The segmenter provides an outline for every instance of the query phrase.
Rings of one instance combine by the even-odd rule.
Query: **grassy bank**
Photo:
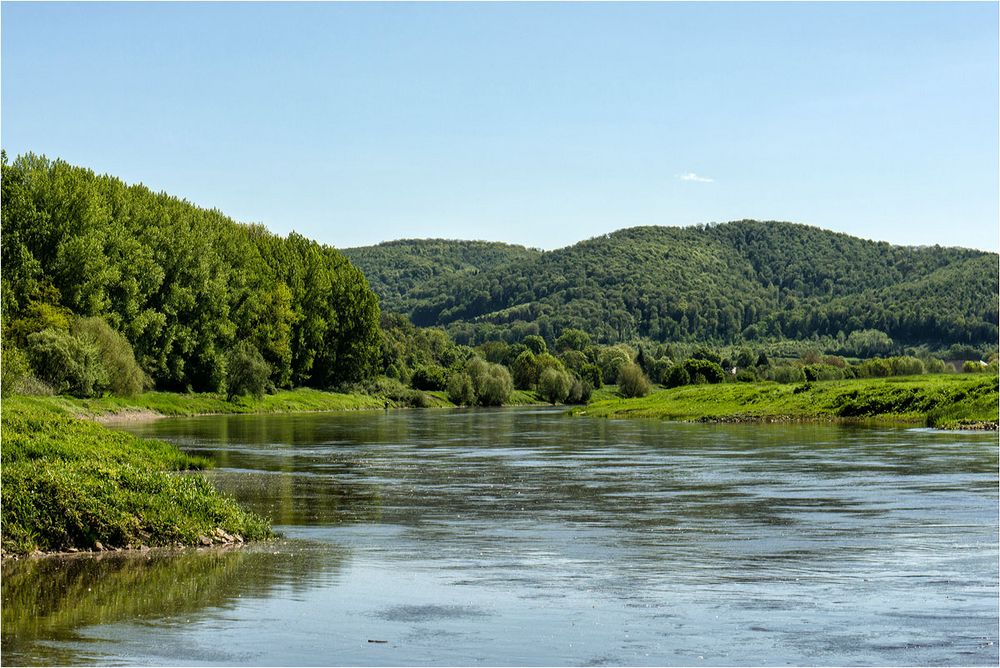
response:
[[[373,409],[384,407],[385,399],[365,394],[349,394],[326,392],[306,388],[282,391],[258,399],[249,396],[235,398],[230,402],[223,394],[207,393],[187,393],[149,392],[127,397],[113,396],[84,399],[67,396],[19,397],[18,400],[38,406],[59,409],[70,414],[87,417],[118,415],[140,412],[153,413],[169,416],[189,416],[205,414],[274,413]]]
[[[31,552],[115,548],[262,539],[272,535],[265,519],[247,512],[215,490],[209,482],[196,473],[181,473],[209,466],[208,460],[186,455],[169,444],[112,431],[94,423],[73,418],[58,408],[43,405],[36,399],[15,397],[4,399],[0,421],[2,504],[2,546],[4,553],[22,554]]]
[[[731,383],[716,385],[699,385],[660,390],[642,398],[628,399],[612,396],[602,390],[588,406],[574,409],[573,414],[615,418],[650,418],[671,420],[739,422],[793,420],[871,420],[884,422],[907,423],[950,428],[997,425],[998,417],[998,378],[979,375],[942,374],[878,379],[859,379],[798,384],[758,383]]]

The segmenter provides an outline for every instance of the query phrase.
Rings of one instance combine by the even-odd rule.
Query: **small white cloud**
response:
[[[679,174],[677,178],[683,181],[689,181],[707,183],[712,183],[716,181],[713,178],[705,177],[692,172],[688,172],[680,175]]]

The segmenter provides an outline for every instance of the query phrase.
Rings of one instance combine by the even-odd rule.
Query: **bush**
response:
[[[553,368],[547,368],[541,373],[538,384],[538,390],[542,397],[550,403],[554,405],[559,402],[565,401],[570,391],[572,384],[572,380],[567,372]]]
[[[27,354],[10,341],[4,340],[0,357],[0,368],[2,368],[2,376],[0,376],[0,392],[3,396],[7,396],[15,392],[19,392],[24,381],[28,377],[30,370]]]
[[[915,357],[907,356],[902,356],[898,357],[893,357],[888,360],[891,370],[893,376],[920,375],[926,372],[923,362]]]
[[[612,383],[617,383],[619,370],[624,366],[633,362],[631,350],[624,345],[620,344],[603,349],[598,356],[598,363],[601,368],[602,375],[605,382]]]
[[[500,406],[508,401],[513,390],[513,383],[510,375],[506,368],[500,365],[491,365],[486,375],[481,378],[481,382],[477,390],[477,399],[479,404],[485,406]]]
[[[448,400],[457,405],[471,406],[476,403],[476,394],[470,377],[467,373],[461,372],[452,374],[447,385]]]
[[[844,374],[843,370],[835,366],[826,364],[812,364],[804,367],[803,372],[807,381],[839,380],[844,378]]]
[[[582,380],[589,383],[592,388],[599,388],[603,386],[603,375],[600,367],[594,364],[586,364],[578,371]]]
[[[571,385],[569,393],[566,399],[566,403],[571,404],[586,404],[590,400],[593,389],[592,385],[587,381],[576,377]]]
[[[638,364],[631,363],[624,366],[619,370],[618,377],[619,389],[622,395],[628,398],[641,397],[645,396],[651,391],[651,385],[649,380]]]
[[[653,362],[652,369],[652,380],[657,383],[662,384],[666,384],[666,380],[671,368],[674,366],[672,361],[666,357],[661,357]]]
[[[547,346],[545,341],[541,336],[535,335],[528,335],[521,340],[523,344],[536,355],[547,352]]]
[[[569,328],[563,331],[556,341],[555,345],[557,350],[562,351],[574,350],[575,351],[583,351],[590,345],[591,339],[588,333],[581,330]]]
[[[102,391],[108,386],[109,380],[107,371],[100,362],[99,351],[95,344],[81,340],[64,330],[48,329],[28,335],[28,347],[27,354],[31,366],[38,378],[53,388],[55,392],[61,394],[66,393],[81,397],[90,397]]]
[[[935,374],[944,373],[946,370],[946,365],[942,360],[935,357],[928,357],[923,360],[926,373]]]
[[[981,362],[977,361],[968,360],[963,363],[962,369],[964,373],[979,373],[985,370],[987,368]]]
[[[106,369],[108,381],[107,389],[118,396],[130,396],[149,388],[151,384],[149,377],[138,365],[132,347],[124,337],[116,331],[102,318],[96,317],[79,318],[74,321],[71,330],[73,335],[96,346],[101,364]]]
[[[226,379],[227,397],[230,401],[236,396],[251,395],[259,399],[264,395],[271,369],[255,346],[247,341],[240,341],[228,354],[226,360]]]
[[[677,387],[690,384],[691,380],[690,376],[684,366],[676,365],[669,370],[665,379],[664,384],[669,388]]]
[[[429,364],[420,366],[415,369],[411,378],[411,386],[419,390],[433,391],[444,390],[447,386],[448,375],[446,369],[438,365],[432,364]]]
[[[785,383],[806,382],[806,377],[803,369],[797,366],[783,365],[784,366],[771,367],[768,371],[767,375],[768,379],[781,383]]]
[[[524,350],[514,361],[511,368],[513,375],[513,380],[517,388],[523,390],[528,390],[534,387],[538,380],[539,374],[539,370],[535,354],[529,350]]]
[[[723,382],[725,378],[725,372],[719,364],[705,359],[694,358],[690,358],[685,361],[683,365],[693,383],[697,373],[705,378],[706,382],[715,384]]]

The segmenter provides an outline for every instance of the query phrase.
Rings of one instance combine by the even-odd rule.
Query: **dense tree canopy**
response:
[[[478,256],[474,270],[432,272],[412,269],[411,257],[419,250],[422,261],[433,263],[430,254],[439,252],[449,264],[468,242],[405,242],[347,251],[376,276],[395,271],[395,292],[384,294],[386,307],[410,316],[417,325],[442,325],[461,343],[472,345],[495,337],[512,342],[537,333],[559,349],[556,340],[568,329],[583,330],[596,341],[607,343],[640,339],[721,343],[818,337],[845,338],[860,330],[878,330],[898,343],[946,345],[956,342],[978,344],[995,342],[998,334],[998,255],[960,248],[894,246],[792,223],[741,221],[724,224],[683,228],[643,227],[622,230],[551,252],[503,252]]]
[[[262,227],[238,224],[217,211],[201,209],[187,202],[59,161],[28,154],[2,166],[2,313],[5,335],[66,329],[51,323],[67,316],[100,316],[132,345],[140,367],[163,389],[219,390],[225,386],[227,355],[238,341],[254,346],[268,365],[275,386],[306,385],[324,387],[364,379],[377,371],[380,341],[378,301],[362,274],[340,252],[294,234],[282,239]]]

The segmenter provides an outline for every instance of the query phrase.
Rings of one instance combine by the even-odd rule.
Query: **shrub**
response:
[[[788,383],[803,382],[807,380],[803,369],[797,366],[785,365],[769,368],[767,375],[768,379],[781,383]]]
[[[590,335],[581,330],[569,328],[563,331],[555,343],[557,350],[562,351],[574,350],[575,351],[581,351],[585,350],[591,341]]]
[[[546,399],[550,404],[555,404],[566,400],[572,385],[572,380],[567,372],[554,368],[547,368],[541,373],[538,384],[538,390],[542,397]]]
[[[824,364],[812,364],[804,367],[803,372],[807,381],[813,381],[834,380],[843,379],[844,375],[843,370],[835,366]]]
[[[511,368],[513,376],[513,381],[518,389],[525,390],[531,389],[537,383],[539,375],[539,370],[535,354],[529,350],[524,350],[514,361]]]
[[[98,350],[100,362],[106,370],[108,381],[107,389],[116,395],[129,396],[136,394],[151,386],[151,382],[148,376],[138,365],[131,345],[120,333],[116,331],[102,318],[96,317],[79,318],[74,321],[70,330],[75,336],[94,345]]]
[[[915,375],[919,375],[925,373],[924,364],[919,359],[909,356],[902,356],[898,357],[893,357],[888,360],[891,369],[892,375],[896,376]]]
[[[411,378],[411,384],[415,389],[431,391],[442,390],[446,388],[448,379],[447,370],[438,365],[432,364],[428,364],[419,366],[415,369]]]
[[[620,343],[619,345],[614,346],[603,349],[598,356],[598,363],[601,368],[602,375],[605,382],[612,383],[617,383],[619,370],[626,365],[632,363],[632,355],[630,349]]]
[[[448,400],[457,405],[471,406],[476,403],[476,394],[470,377],[467,373],[461,372],[452,374],[447,385]]]
[[[545,341],[541,336],[535,335],[529,335],[522,338],[522,343],[530,350],[537,355],[547,352],[547,346]]]
[[[603,386],[603,375],[600,367],[594,364],[586,364],[578,371],[582,380],[588,382],[592,388],[598,388]]]
[[[490,365],[485,375],[481,376],[479,385],[476,389],[478,404],[485,406],[500,406],[507,402],[513,390],[513,384],[510,374],[504,366]]]
[[[586,404],[590,399],[592,394],[593,388],[589,381],[578,378],[573,380],[568,396],[565,403],[572,404]]]
[[[101,365],[97,346],[91,342],[83,341],[64,330],[48,329],[28,335],[28,347],[27,354],[31,366],[38,378],[53,388],[56,393],[66,393],[81,397],[90,397],[108,387],[109,380],[107,370]]]
[[[2,376],[0,376],[0,392],[3,396],[7,396],[14,392],[21,391],[21,387],[24,381],[29,375],[30,369],[27,355],[11,341],[4,340],[0,354],[0,368],[2,368]]]
[[[638,364],[631,363],[622,367],[618,373],[619,389],[622,395],[628,398],[641,397],[645,396],[650,392],[651,386],[649,380]]]
[[[666,380],[671,368],[674,366],[672,361],[666,357],[662,357],[653,362],[652,368],[652,380],[657,383],[662,384],[666,384]]]
[[[240,341],[228,354],[226,360],[226,380],[227,396],[230,401],[236,396],[250,395],[259,398],[264,395],[271,369],[257,348],[247,341]]]
[[[665,379],[664,384],[669,388],[677,387],[690,384],[691,380],[690,376],[686,369],[681,365],[676,365],[671,367]]]
[[[935,357],[929,357],[922,360],[927,373],[935,374],[944,373],[946,370],[946,365],[942,360]]]
[[[978,361],[968,360],[963,363],[962,369],[964,373],[979,373],[985,370],[987,368]]]
[[[693,383],[697,373],[703,376],[708,383],[721,383],[725,378],[725,372],[719,364],[705,359],[694,358],[690,358],[685,361],[683,365]]]

